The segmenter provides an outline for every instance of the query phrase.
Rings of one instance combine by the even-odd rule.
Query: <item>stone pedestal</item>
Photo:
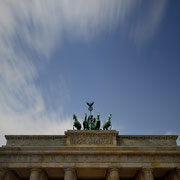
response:
[[[77,179],[76,176],[75,170],[72,168],[65,168],[64,180],[76,180]]]
[[[41,170],[42,169],[32,169],[31,172],[30,176],[30,180],[40,180]]]
[[[113,146],[117,146],[117,140],[118,132],[114,130],[98,130],[100,131],[92,130],[69,130],[65,132],[65,134],[67,138],[67,146],[87,146],[106,146],[110,147]]]

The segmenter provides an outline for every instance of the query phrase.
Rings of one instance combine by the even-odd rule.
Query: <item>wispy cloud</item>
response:
[[[157,31],[162,21],[167,8],[168,1],[166,0],[161,0],[157,1],[153,1],[145,2],[139,1],[139,5],[136,10],[137,11],[141,12],[141,13],[136,13],[139,15],[135,16],[135,18],[134,23],[132,23],[131,30],[131,37],[134,41],[136,45],[142,45],[153,37]],[[143,13],[142,13],[142,9],[143,9]]]
[[[42,94],[41,88],[35,82],[40,75],[37,64],[43,65],[45,59],[51,61],[51,56],[57,44],[63,44],[63,36],[66,34],[69,39],[74,37],[85,41],[94,37],[103,31],[110,31],[119,24],[125,22],[134,7],[135,2],[127,0],[87,0],[83,0],[71,1],[73,0],[38,1],[34,0],[30,1],[16,1],[12,0],[1,1],[0,9],[0,140],[0,144],[4,143],[3,134],[61,134],[66,129],[71,128],[71,117],[67,117],[63,116],[62,100],[54,111],[47,112],[45,98]],[[143,22],[152,19],[151,24],[151,30],[147,32],[149,27],[144,29],[145,33],[142,38],[144,39],[154,33],[162,17],[164,6],[158,0],[157,7],[153,7],[155,14],[148,13],[148,19],[144,19]],[[70,95],[65,84],[64,80],[61,80],[57,88],[64,93],[59,97],[69,99]],[[143,24],[140,23],[135,26],[134,37],[139,40],[139,35],[142,30]],[[66,88],[66,90],[61,89]]]
[[[35,84],[36,79],[40,76],[37,65],[37,60],[40,61],[40,66],[43,62],[42,59],[51,60],[51,56],[56,46],[57,42],[62,44],[61,40],[64,33],[68,33],[75,37],[81,36],[81,38],[88,39],[96,34],[98,29],[99,32],[106,27],[114,26],[113,22],[117,23],[119,15],[117,9],[121,7],[126,8],[127,3],[114,1],[110,3],[107,1],[83,1],[81,0],[74,2],[70,0],[58,1],[23,1],[19,2],[10,0],[8,1],[1,1],[0,12],[0,136],[1,144],[5,142],[3,138],[3,134],[59,134],[72,126],[71,117],[67,117],[63,116],[62,100],[56,109],[47,112],[45,100],[40,87]],[[60,98],[69,98],[68,90],[63,79],[61,79],[59,84],[57,87],[61,93]],[[54,87],[50,87],[51,91]],[[46,101],[50,97],[46,97]]]

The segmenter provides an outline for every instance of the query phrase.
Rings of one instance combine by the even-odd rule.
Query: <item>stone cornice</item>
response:
[[[140,139],[138,140],[142,139],[146,140],[147,139],[153,139],[151,140],[156,139],[163,140],[161,139],[165,140],[170,139],[171,140],[172,139],[173,140],[177,140],[178,136],[179,135],[121,135],[117,136],[120,138],[133,139]]]
[[[69,130],[64,133],[67,135],[7,135],[5,136],[7,140],[6,146],[9,147],[29,147],[29,146],[33,147],[37,147],[39,146],[44,147],[49,146],[53,147],[74,146],[103,146],[101,147],[107,146],[136,147],[147,147],[145,146],[153,147],[157,147],[155,146],[162,147],[172,147],[177,146],[176,139],[177,141],[178,136],[176,135],[118,135],[118,132],[114,130],[110,130],[102,131],[104,130],[95,131],[73,130]]]
[[[57,139],[66,138],[66,136],[64,135],[5,135],[6,140],[15,139],[33,139],[31,140],[36,139]],[[177,140],[178,136],[179,135],[118,135],[119,138],[134,139],[163,139],[167,140],[165,139],[170,139]],[[85,133],[78,132],[74,133],[76,132],[67,132],[69,133],[73,135],[75,134],[79,134],[83,135]],[[107,133],[100,133],[104,135],[108,133],[108,134],[116,134],[117,136],[117,132],[112,132],[106,131]],[[86,134],[94,136],[93,135],[95,134],[91,134],[93,133],[87,131]],[[68,133],[66,132],[65,132],[66,135]],[[102,132],[101,130],[100,132]],[[98,134],[97,132],[96,134]]]
[[[59,139],[66,138],[66,136],[64,135],[5,135],[6,140],[17,139],[24,139],[27,140],[25,139],[31,140],[33,140],[36,139],[34,140],[39,139],[48,139],[46,140],[51,139]]]

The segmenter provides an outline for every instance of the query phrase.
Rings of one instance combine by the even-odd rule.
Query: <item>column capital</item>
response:
[[[109,167],[108,169],[108,173],[112,171],[118,171],[119,173],[120,169],[121,168],[113,167]]]
[[[64,170],[65,174],[64,175],[64,180],[76,180],[77,176],[76,178],[76,172],[74,167],[65,167]]]
[[[145,167],[143,168],[142,169],[143,175],[145,180],[153,180],[154,179],[153,174],[153,169],[150,167]]]
[[[109,167],[107,175],[107,179],[112,180],[119,180],[119,168],[115,167]]]
[[[151,167],[143,167],[141,170],[144,172],[153,172],[153,168]]]
[[[39,180],[40,178],[40,177],[42,170],[39,168],[33,168],[31,169],[30,180]]]
[[[41,172],[43,170],[40,168],[33,168],[32,167],[31,172],[36,171],[37,172]]]
[[[75,172],[75,168],[73,167],[66,167],[65,166],[64,171],[70,171]]]

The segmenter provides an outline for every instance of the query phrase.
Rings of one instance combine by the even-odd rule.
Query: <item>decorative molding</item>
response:
[[[111,135],[116,136],[118,135],[118,131],[114,130],[67,130],[69,131],[65,131],[65,135],[67,136],[74,135],[86,135],[93,136],[102,135],[107,136]]]
[[[99,154],[94,155],[88,154],[68,155],[28,155],[21,154],[17,155],[0,155],[0,164],[3,163],[40,163],[38,162],[45,163],[94,163],[121,163],[169,163],[180,163],[180,155],[170,155],[166,154],[162,155],[124,155],[126,154],[118,155],[97,155]]]

